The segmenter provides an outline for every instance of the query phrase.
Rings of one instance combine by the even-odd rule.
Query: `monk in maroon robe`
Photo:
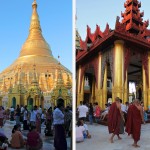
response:
[[[140,147],[137,143],[140,139],[141,125],[143,120],[144,123],[143,113],[143,109],[138,100],[135,100],[133,103],[133,105],[130,105],[128,111],[127,116],[126,131],[129,134],[127,135],[132,135],[134,141],[135,142],[131,145],[135,147]]]
[[[122,138],[119,136],[120,132],[120,129],[121,119],[125,120],[124,119],[122,115],[121,109],[121,105],[119,97],[116,97],[115,100],[114,104],[113,102],[112,104],[109,111],[108,116],[108,127],[109,133],[112,133],[112,135],[110,139],[110,142],[113,143],[113,139],[115,135],[117,135],[119,140]]]

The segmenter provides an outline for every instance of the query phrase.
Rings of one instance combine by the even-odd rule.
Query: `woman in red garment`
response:
[[[96,104],[95,109],[94,115],[95,119],[95,121],[97,124],[100,118],[101,110],[100,106],[98,106],[98,102],[94,103]]]
[[[28,133],[27,138],[26,149],[29,150],[40,150],[42,148],[43,144],[42,140],[39,134],[40,133],[36,131],[36,126],[31,126],[31,131]]]
[[[110,142],[113,143],[113,139],[115,135],[117,135],[119,140],[122,138],[119,136],[120,132],[120,129],[121,119],[125,120],[124,119],[124,118],[121,111],[121,105],[119,97],[116,97],[115,100],[114,104],[113,102],[112,104],[109,111],[108,116],[108,127],[109,133],[112,133],[112,135],[110,139]]]
[[[143,111],[142,106],[140,104],[139,100],[135,99],[137,100],[134,100],[133,105],[130,105],[128,111],[127,116],[126,131],[128,134],[129,135],[131,134],[133,138],[134,142],[132,145],[132,146],[136,147],[140,147],[137,143],[140,139],[141,126],[142,122],[142,120],[144,124]]]

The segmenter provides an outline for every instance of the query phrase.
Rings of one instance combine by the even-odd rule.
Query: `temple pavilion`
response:
[[[124,4],[125,11],[121,13],[121,18],[116,16],[116,21],[115,28],[111,29],[107,23],[105,30],[101,32],[100,26],[96,25],[95,33],[91,33],[91,30],[89,26],[87,26],[87,33],[85,41],[81,39],[77,30],[76,33],[76,53],[77,91],[76,95],[77,99],[77,106],[79,102],[84,100],[88,102],[98,102],[101,107],[105,109],[105,104],[111,99],[112,103],[116,97],[120,97],[124,103],[128,100],[132,93],[129,92],[129,83],[135,83],[136,92],[132,96],[133,98],[137,98],[144,102],[145,109],[147,109],[150,104],[150,30],[148,30],[149,21],[143,21],[144,12],[140,12],[141,3],[137,0],[126,0]]]
[[[56,99],[60,96],[65,99],[65,104],[71,104],[71,100],[72,74],[67,68],[60,64],[59,60],[55,59],[52,54],[52,52],[49,45],[44,38],[42,34],[42,29],[41,29],[39,17],[37,11],[37,5],[36,0],[32,4],[32,9],[33,9],[30,23],[29,34],[27,38],[20,51],[20,55],[10,66],[0,73],[0,81],[1,101],[1,105],[3,100],[7,103],[3,104],[8,106],[6,107],[16,106],[17,104],[21,105],[28,105],[30,108],[34,105],[40,106],[41,104],[44,108],[45,103],[49,106],[56,105]],[[61,94],[57,94],[53,100],[51,98],[53,94],[56,89],[59,91],[61,88],[66,89]],[[58,86],[58,80],[61,80],[61,85]],[[61,72],[61,78],[59,75]]]

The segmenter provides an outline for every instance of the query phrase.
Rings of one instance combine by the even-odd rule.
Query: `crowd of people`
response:
[[[92,105],[92,103],[88,104],[87,105],[85,101],[81,101],[79,106],[77,108],[77,113],[76,136],[76,142],[82,142],[89,136],[84,136],[86,131],[86,135],[90,135],[86,124],[85,121],[89,121],[89,124],[93,125],[93,120],[96,124],[97,122],[105,120],[108,126],[108,130],[110,134],[112,134],[109,140],[112,144],[114,142],[113,139],[115,135],[117,136],[119,140],[122,139],[119,134],[125,134],[126,131],[129,135],[131,135],[134,141],[132,145],[132,146],[136,147],[140,146],[136,143],[140,140],[141,124],[146,122],[147,120],[147,114],[145,110],[144,109],[144,103],[136,99],[131,103],[127,102],[126,101],[124,105],[119,97],[115,97],[115,102],[105,104],[105,109],[103,110],[99,107],[97,102]]]
[[[42,148],[43,144],[41,137],[41,126],[45,124],[45,136],[54,136],[54,146],[56,150],[67,150],[67,145],[66,138],[67,136],[71,136],[71,130],[72,114],[72,110],[70,106],[65,107],[64,109],[64,103],[63,99],[60,98],[56,101],[58,102],[56,107],[47,109],[42,108],[42,106],[34,106],[32,110],[28,110],[27,106],[19,106],[18,104],[16,108],[10,107],[12,108],[5,110],[1,105],[0,108],[0,127],[2,128],[5,122],[5,120],[9,119],[16,122],[13,129],[12,130],[11,140],[6,142],[13,148],[18,149],[19,149],[25,146],[27,150],[39,150]],[[22,130],[27,130],[28,132],[27,136],[24,140]],[[1,142],[1,138],[0,136],[0,140]]]

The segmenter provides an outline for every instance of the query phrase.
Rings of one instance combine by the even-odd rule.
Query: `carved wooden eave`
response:
[[[101,38],[105,37],[104,36],[103,32],[100,30],[100,26],[96,25],[95,35],[94,33],[95,37],[96,40],[97,37]],[[105,30],[106,30],[106,29],[105,28]],[[105,31],[104,30],[104,32],[105,32]]]
[[[143,22],[143,20],[144,12],[141,13],[139,8],[141,7],[141,3],[137,0],[125,0],[127,1],[123,4],[126,9],[124,13],[121,13],[122,18],[123,16],[122,22],[119,22],[120,17],[117,17],[116,21],[116,25],[114,30],[110,30],[108,23],[104,32],[101,31],[99,26],[96,26],[96,29],[94,33],[91,33],[91,30],[89,26],[87,26],[87,33],[86,40],[84,41],[80,40],[80,44],[82,51],[81,51],[76,55],[76,59],[77,65],[85,62],[93,55],[97,55],[98,52],[101,52],[105,50],[109,47],[114,45],[114,41],[117,40],[121,40],[125,41],[126,44],[136,48],[137,47],[142,51],[146,51],[150,50],[150,32],[147,28],[149,24],[149,20]]]
[[[150,37],[150,30],[149,29],[145,29],[142,35],[140,36],[144,37],[149,37],[149,38],[147,38],[148,42],[150,42],[149,40]]]
[[[82,51],[78,57],[76,57],[76,61],[77,65],[83,63],[88,59],[94,54],[99,53],[97,52],[102,52],[104,50],[108,47],[112,45],[114,45],[114,41],[117,40],[124,40],[127,45],[132,45],[136,47],[139,47],[139,49],[146,51],[150,49],[150,42],[146,39],[140,35],[136,35],[132,34],[127,31],[126,32],[125,26],[120,23],[120,27],[119,24],[119,22],[116,26],[115,30],[111,32],[102,38],[96,40],[91,47],[90,47],[88,51]]]
[[[80,40],[80,44],[81,50],[79,51],[78,52],[76,56],[76,58],[80,58],[85,53],[90,50],[92,46],[93,47],[99,40],[100,39],[102,39],[108,35],[109,35],[110,31],[111,32],[108,24],[107,24],[105,29],[104,32],[101,31],[99,26],[97,25],[96,24],[96,29],[94,33],[91,33],[91,29],[88,25],[87,28],[87,35],[85,40],[84,42],[81,38]]]
[[[103,49],[103,47],[105,47],[110,43],[112,35],[113,35],[114,31],[111,32],[102,38],[95,40],[93,44],[89,49],[88,51],[82,51],[82,53],[78,53],[78,55],[76,57],[76,62],[77,64],[81,62],[82,60],[86,59],[91,56],[91,54],[95,53],[101,49]]]

